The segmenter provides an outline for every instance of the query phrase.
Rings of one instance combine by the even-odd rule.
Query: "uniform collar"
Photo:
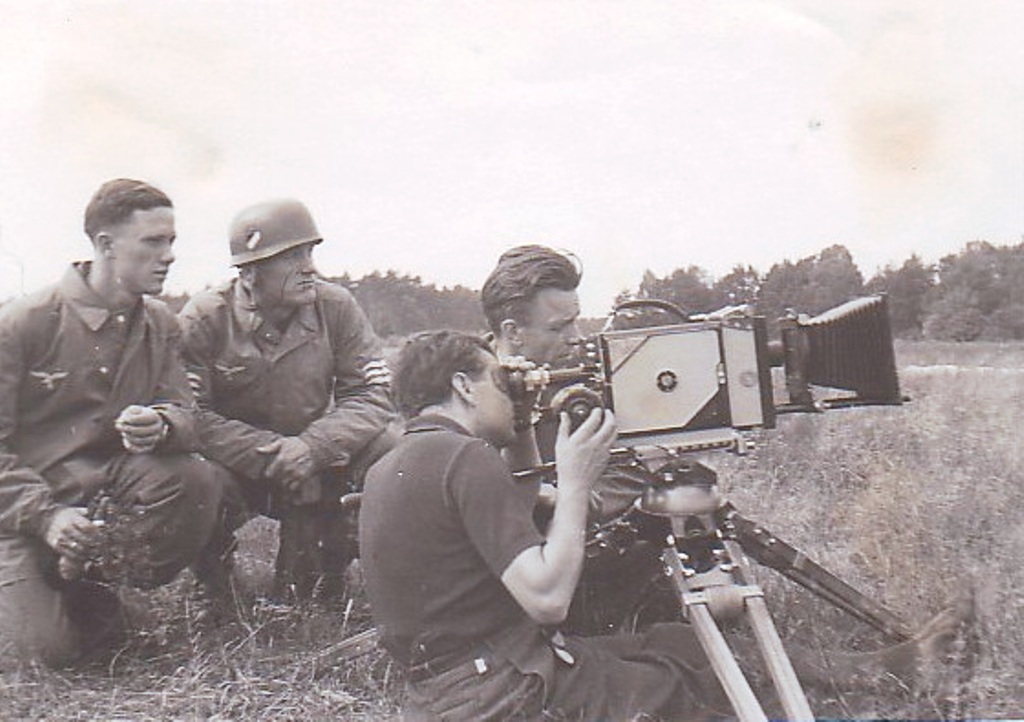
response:
[[[411,419],[408,423],[405,430],[406,434],[445,430],[466,436],[474,436],[467,429],[460,424],[449,417],[438,414],[427,414]]]
[[[108,306],[104,298],[95,292],[88,284],[86,278],[91,268],[91,261],[73,263],[59,283],[59,289],[62,296],[92,331],[96,331],[103,326],[114,311]]]
[[[233,313],[242,326],[255,335],[266,321],[260,312],[248,289],[242,284],[240,279],[236,278],[233,281]],[[303,305],[289,323],[297,322],[305,329],[309,331],[316,331],[320,327],[314,303]]]

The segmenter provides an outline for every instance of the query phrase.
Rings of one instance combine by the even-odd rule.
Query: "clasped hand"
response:
[[[272,456],[264,472],[267,478],[277,481],[282,487],[296,502],[307,503],[318,501],[320,494],[319,481],[314,474],[314,461],[310,447],[299,437],[282,437],[256,449],[258,453]]]
[[[63,507],[54,514],[44,534],[44,542],[59,555],[81,564],[95,557],[100,541],[100,532],[83,510],[76,507]]]
[[[115,429],[120,433],[123,446],[129,453],[139,454],[152,452],[166,437],[168,432],[168,426],[164,418],[154,408],[134,404],[126,407],[114,422]]]

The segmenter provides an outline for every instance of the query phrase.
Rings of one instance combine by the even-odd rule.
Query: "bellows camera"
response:
[[[683,322],[627,329],[646,313],[648,304],[663,312],[669,305],[662,302],[634,301],[615,310],[604,330],[584,343],[580,365],[568,369],[528,371],[517,380],[520,393],[545,387],[543,411],[556,413],[566,411],[579,422],[598,404],[615,412],[620,440],[630,447],[648,446],[686,450],[728,447],[742,451],[747,431],[774,427],[777,413],[821,411],[839,406],[900,404],[903,400],[898,386],[886,296],[859,298],[815,317],[792,315],[780,320],[781,339],[769,343],[764,317],[752,316],[746,307],[732,307],[707,315],[686,318]],[[774,367],[783,368],[784,381],[776,393]]]

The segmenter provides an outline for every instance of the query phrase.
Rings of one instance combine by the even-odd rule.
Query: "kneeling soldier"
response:
[[[55,664],[69,663],[111,639],[120,619],[117,582],[148,588],[168,583],[185,566],[195,561],[216,527],[227,474],[188,452],[194,447],[194,404],[180,359],[178,326],[172,311],[150,295],[159,294],[173,259],[174,212],[168,196],[143,182],[120,179],[103,184],[86,208],[84,227],[93,244],[93,261],[74,264],[59,283],[0,308],[0,649],[11,644],[19,656]]]
[[[307,599],[318,589],[329,596],[342,592],[344,571],[355,554],[351,514],[338,502],[344,494],[357,488],[377,446],[385,444],[387,425],[394,415],[389,396],[390,376],[379,341],[361,309],[347,290],[319,279],[312,262],[312,248],[323,240],[307,208],[296,200],[280,200],[255,205],[241,212],[232,223],[230,237],[231,263],[239,268],[238,278],[194,296],[181,313],[186,362],[199,402],[201,451],[234,473],[250,510],[281,520],[274,593],[280,599]]]

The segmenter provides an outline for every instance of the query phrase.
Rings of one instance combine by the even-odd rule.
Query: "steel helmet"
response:
[[[239,266],[266,259],[297,246],[308,243],[319,243],[323,240],[308,209],[301,202],[291,199],[283,199],[256,204],[240,212],[233,221],[230,228],[230,248],[232,265]]]

